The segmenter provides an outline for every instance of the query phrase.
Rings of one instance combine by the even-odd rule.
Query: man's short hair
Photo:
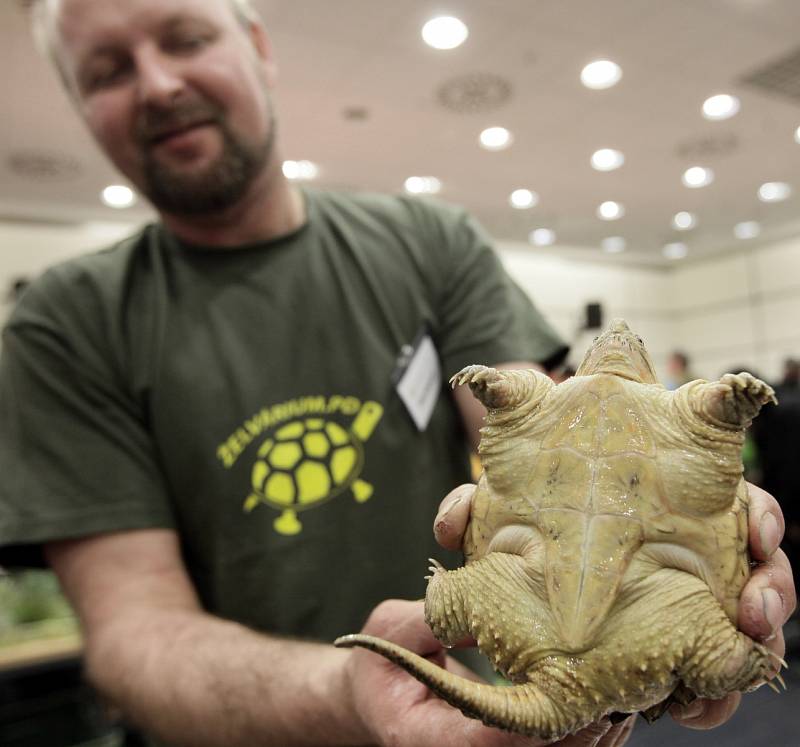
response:
[[[48,58],[55,68],[64,86],[71,95],[75,96],[74,84],[69,77],[60,53],[53,12],[59,0],[34,0],[31,13],[33,35],[35,42],[40,51]],[[259,21],[259,15],[250,0],[225,0],[236,18],[245,29],[249,29],[252,24]]]

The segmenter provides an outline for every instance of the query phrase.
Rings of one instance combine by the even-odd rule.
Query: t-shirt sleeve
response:
[[[441,284],[439,331],[438,345],[445,375],[449,377],[466,365],[475,363],[490,365],[513,361],[533,361],[549,368],[559,364],[567,356],[568,348],[521,288],[508,276],[492,246],[492,242],[483,229],[463,211],[459,211],[455,220],[445,231],[447,265]]]
[[[30,547],[52,539],[72,538],[110,531],[173,526],[167,492],[141,407],[121,379],[103,322],[92,313],[70,314],[70,302],[30,288],[4,331],[0,365],[0,549],[0,565],[28,564],[33,556]]]

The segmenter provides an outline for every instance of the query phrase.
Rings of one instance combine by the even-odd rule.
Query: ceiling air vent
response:
[[[716,135],[706,135],[680,142],[676,148],[677,155],[681,158],[691,160],[698,160],[722,157],[732,154],[738,147],[738,139],[736,135],[731,133]]]
[[[478,72],[466,74],[452,78],[444,82],[437,90],[437,99],[442,106],[451,111],[468,114],[489,112],[503,105],[511,98],[512,90],[511,84],[505,79],[495,74]]]
[[[784,96],[792,99],[796,102],[800,102],[800,47],[786,55],[768,64],[741,78],[741,82],[759,89],[768,93]]]
[[[41,182],[45,181],[58,182],[70,181],[80,176],[82,169],[80,163],[75,159],[69,156],[47,151],[27,150],[14,152],[6,158],[6,166],[13,174],[29,180]]]

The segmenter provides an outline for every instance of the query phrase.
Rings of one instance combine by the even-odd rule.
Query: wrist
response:
[[[375,739],[363,716],[357,693],[358,681],[357,664],[359,651],[343,650],[330,647],[325,655],[326,669],[313,675],[322,683],[325,690],[322,696],[329,705],[329,727],[334,736],[335,743],[349,747],[359,747],[376,744]]]

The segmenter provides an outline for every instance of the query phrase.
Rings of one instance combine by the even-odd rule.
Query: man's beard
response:
[[[232,132],[218,108],[204,101],[198,101],[178,106],[169,111],[146,113],[139,127],[139,139],[143,155],[143,191],[158,210],[175,215],[195,215],[221,212],[231,207],[239,201],[270,158],[274,136],[275,122],[270,118],[268,134],[259,142],[248,141]],[[208,123],[217,127],[222,139],[222,152],[208,167],[193,173],[183,173],[161,162],[153,153],[152,137],[159,132],[197,122]]]

